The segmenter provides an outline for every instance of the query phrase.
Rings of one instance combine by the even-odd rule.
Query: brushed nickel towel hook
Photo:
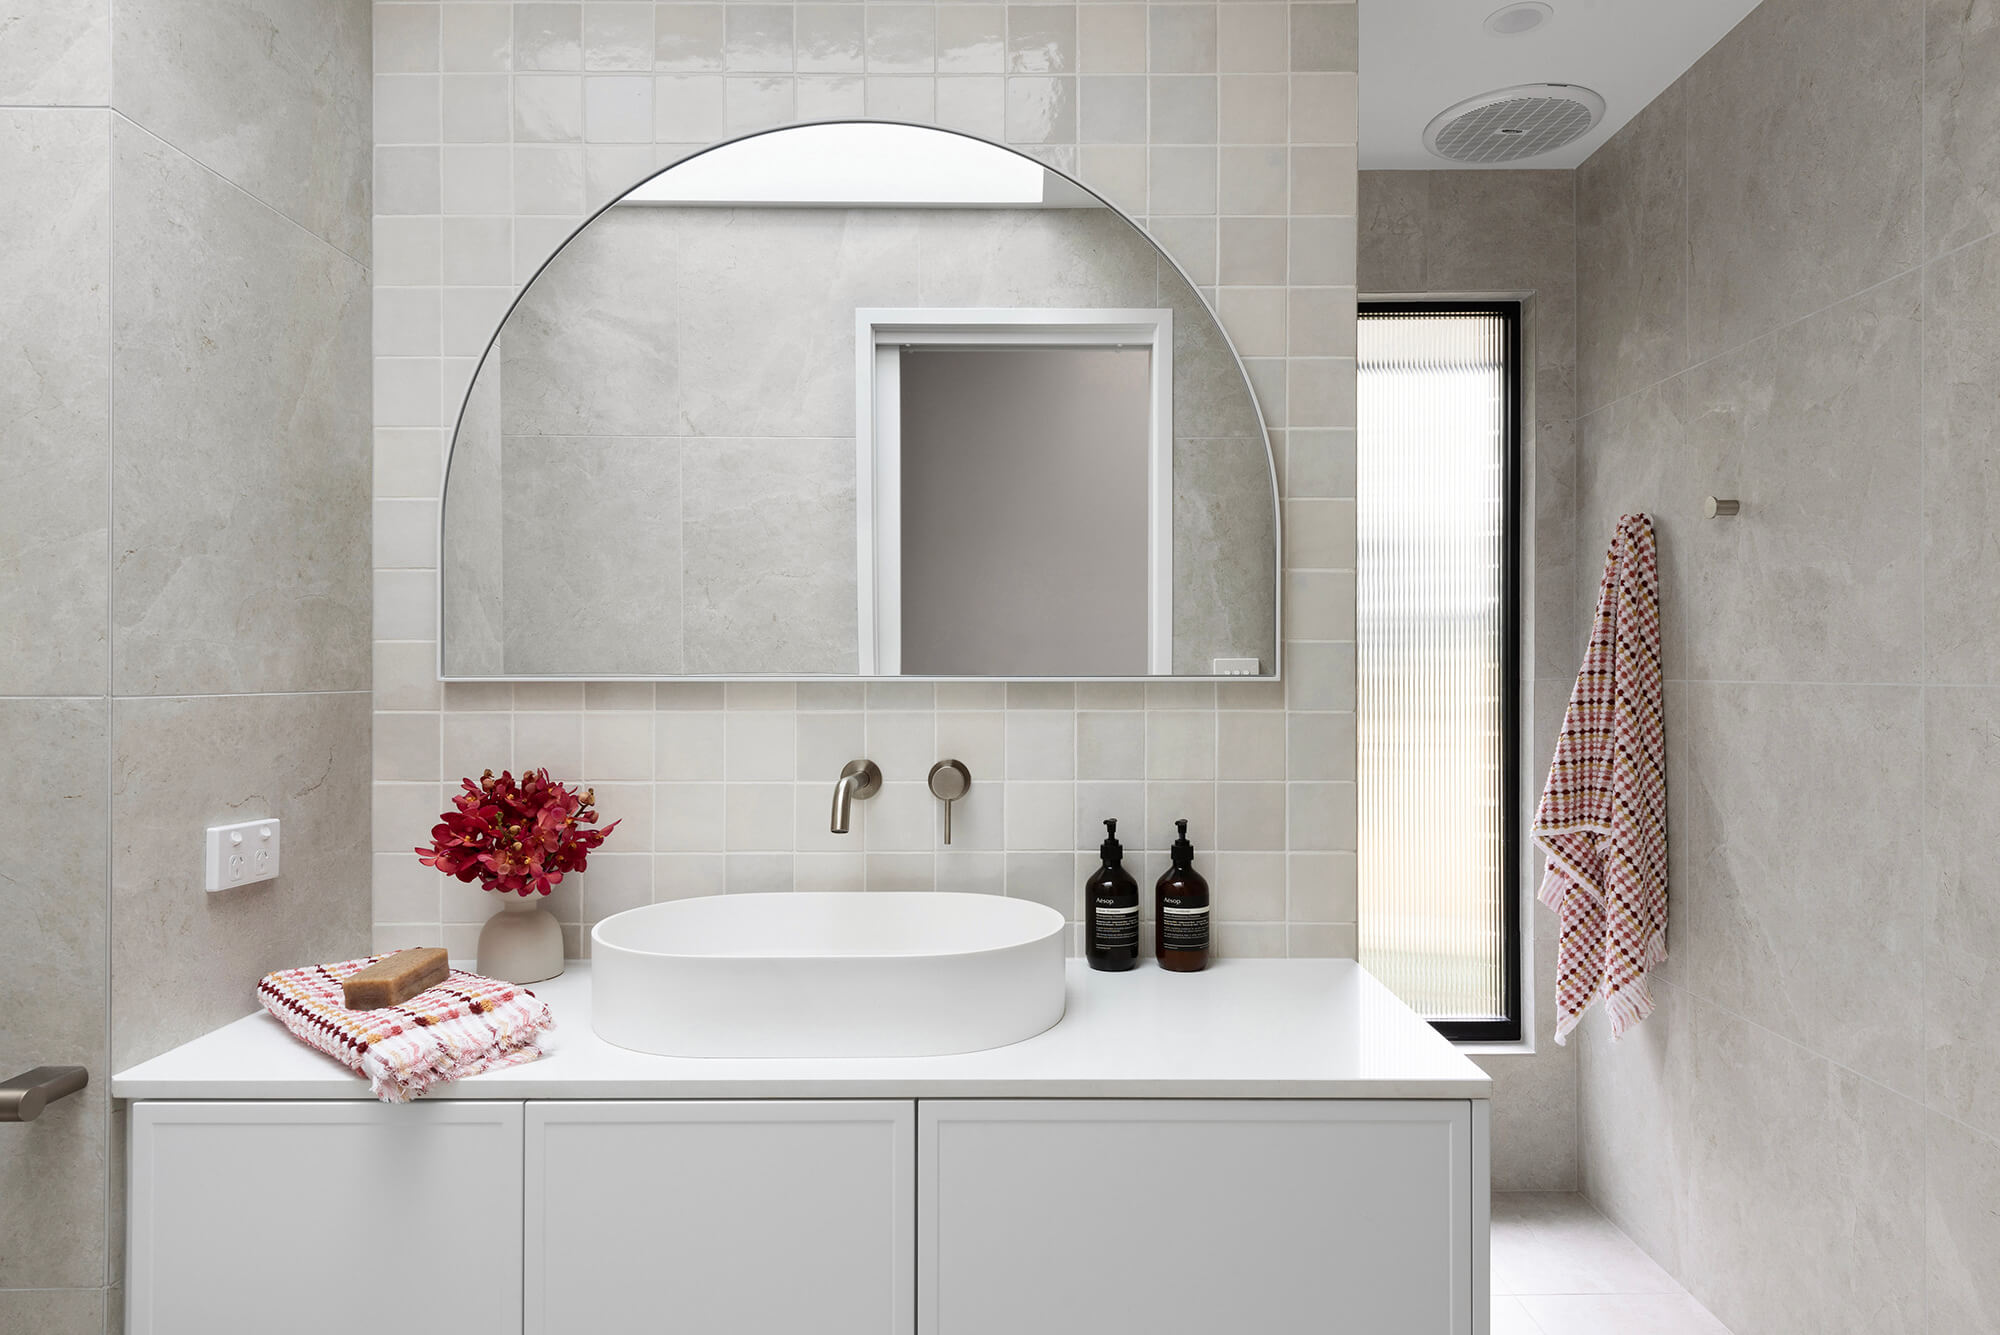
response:
[[[1741,502],[1736,499],[1724,499],[1711,496],[1705,498],[1704,513],[1707,518],[1728,517],[1739,515]]]

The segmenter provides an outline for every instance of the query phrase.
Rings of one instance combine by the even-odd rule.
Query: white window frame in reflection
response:
[[[1148,434],[1148,676],[1173,675],[1173,313],[1171,309],[863,308],[856,311],[857,578],[861,677],[898,676],[901,669],[901,566],[900,353],[903,346],[1006,347],[1143,347],[1149,349],[1151,406]]]

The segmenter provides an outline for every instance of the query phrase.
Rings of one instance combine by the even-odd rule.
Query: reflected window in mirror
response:
[[[1463,1041],[1516,1041],[1521,1035],[1517,756],[1518,579],[1515,556],[1519,483],[1520,303],[1362,303],[1359,320],[1357,524],[1360,962],[1447,1035]]]

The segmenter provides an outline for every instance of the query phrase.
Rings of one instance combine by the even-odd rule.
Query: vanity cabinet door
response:
[[[508,1332],[520,1329],[521,1103],[448,1101],[394,1106],[371,1102],[139,1102],[132,1104],[127,1328],[131,1335],[216,1335],[220,1332],[283,1332],[287,1335],[347,1335],[380,1319],[402,1330]]]
[[[1100,1335],[1106,1332],[1189,1335],[1236,1331],[1267,1335],[1471,1335],[1473,1136],[1470,1103],[1462,1101],[926,1101],[919,1115],[919,1327],[924,1335]]]
[[[913,1328],[915,1114],[910,1101],[552,1101],[527,1104],[525,1328],[527,1335],[911,1335]]]

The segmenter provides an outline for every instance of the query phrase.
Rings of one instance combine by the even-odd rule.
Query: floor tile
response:
[[[1492,1284],[1495,1295],[1677,1294],[1682,1290],[1672,1277],[1578,1195],[1558,1193],[1500,1193],[1493,1198]]]
[[[1493,1301],[1491,1312],[1490,1335],[1541,1335],[1540,1331],[1518,1299],[1507,1297],[1496,1297]]]
[[[1684,1292],[1629,1295],[1534,1296],[1518,1300],[1542,1335],[1706,1335],[1731,1335],[1727,1328]],[[1495,1335],[1504,1329],[1495,1322]]]

